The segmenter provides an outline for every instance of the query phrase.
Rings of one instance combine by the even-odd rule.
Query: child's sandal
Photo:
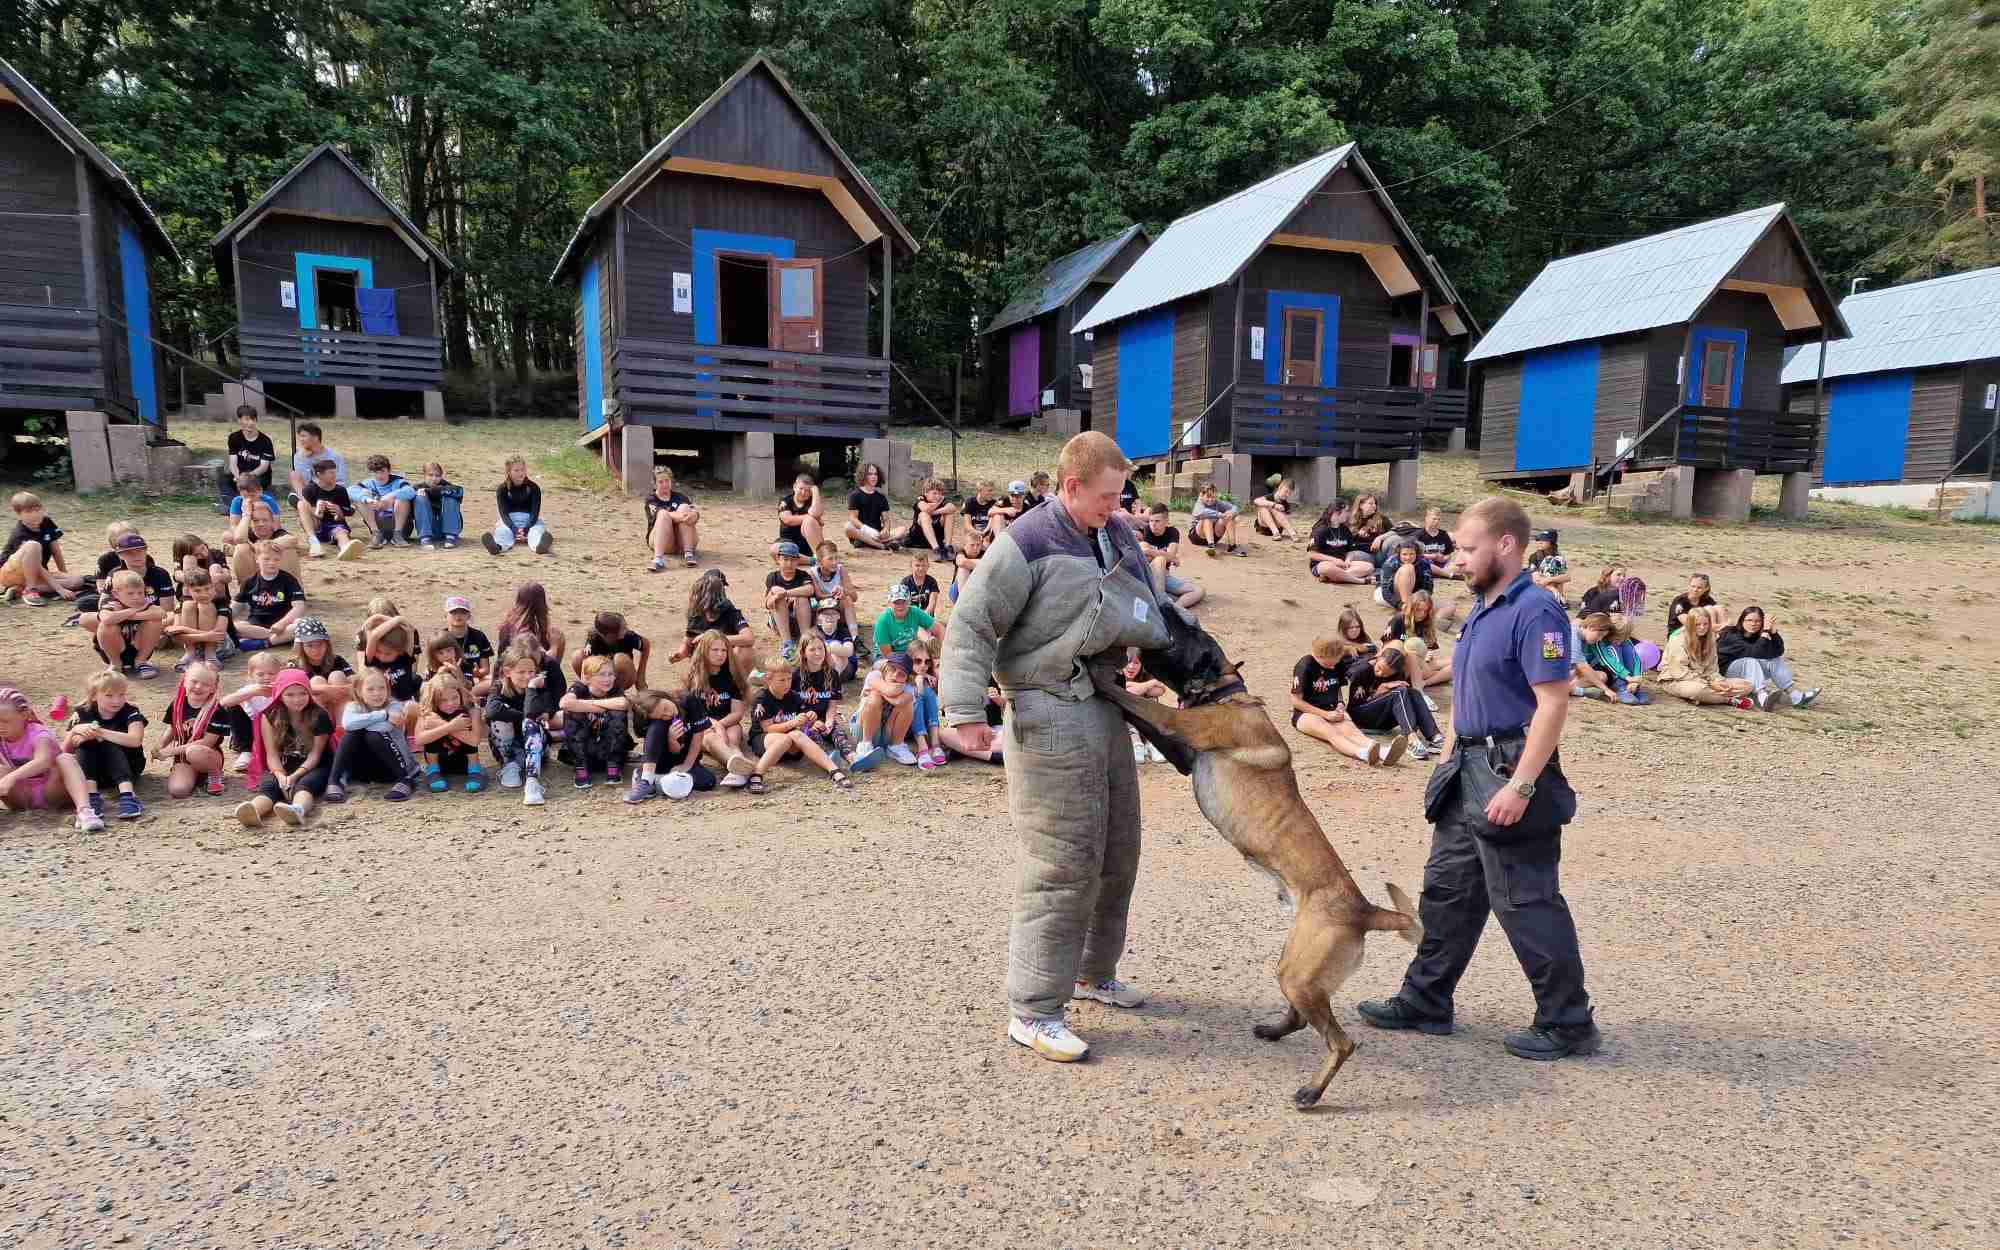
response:
[[[839,788],[845,790],[852,790],[853,786],[851,780],[846,772],[840,769],[835,769],[829,773],[829,779]]]
[[[763,795],[768,791],[763,774],[755,773],[750,776],[747,786],[748,791],[753,794]]]

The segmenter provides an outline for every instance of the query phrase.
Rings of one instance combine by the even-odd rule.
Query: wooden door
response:
[[[803,353],[816,353],[823,351],[823,285],[822,262],[818,259],[772,259],[771,264],[771,346],[774,350]]]
[[[1701,402],[1703,406],[1718,407],[1730,407],[1736,348],[1734,342],[1709,340],[1704,347],[1702,362],[1701,387]]]
[[[1283,312],[1283,385],[1317,387],[1321,385],[1321,345],[1323,330],[1323,313],[1320,309],[1288,308]]]

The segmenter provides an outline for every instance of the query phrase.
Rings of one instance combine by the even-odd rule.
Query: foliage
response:
[[[182,341],[202,341],[231,324],[206,241],[318,142],[340,143],[460,266],[444,298],[451,367],[504,363],[518,381],[572,367],[571,293],[545,281],[584,208],[755,50],[769,51],[922,243],[922,256],[897,274],[896,356],[920,369],[950,369],[980,323],[1048,259],[1136,221],[1151,227],[1351,138],[1486,324],[1549,258],[1776,200],[1787,200],[1834,282],[1994,263],[1994,222],[1972,217],[1971,181],[2000,167],[2000,23],[1979,24],[1981,0],[1928,0],[1916,9],[1875,0],[1471,0],[1303,5],[1247,0],[366,0],[339,6],[310,0],[0,0],[0,49],[142,185],[190,264],[161,283],[161,309]]]

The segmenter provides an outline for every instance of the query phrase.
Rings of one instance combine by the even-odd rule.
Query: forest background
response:
[[[1993,0],[1292,0],[347,0],[0,0],[0,50],[138,182],[190,265],[157,281],[170,338],[201,344],[232,323],[206,241],[318,142],[342,145],[459,264],[445,298],[451,368],[494,367],[520,381],[573,368],[571,293],[546,279],[583,209],[756,50],[769,52],[922,243],[922,255],[897,277],[897,357],[924,370],[949,370],[1012,291],[1052,257],[1138,221],[1149,228],[1352,138],[1485,325],[1549,259],[1771,202],[1785,201],[1837,289],[2000,264],[2000,212],[1985,215],[1985,182],[2000,201],[2000,5]]]

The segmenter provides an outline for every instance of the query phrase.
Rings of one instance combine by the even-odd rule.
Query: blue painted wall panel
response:
[[[1530,352],[1523,358],[1519,423],[1516,438],[1514,467],[1517,471],[1570,470],[1586,467],[1591,459],[1595,401],[1599,368],[1599,344],[1593,341]]]
[[[357,287],[374,287],[371,259],[345,257],[300,252],[295,254],[296,295],[299,324],[302,329],[317,329],[317,311],[315,269],[324,269],[355,273]]]
[[[587,261],[582,271],[579,317],[582,328],[582,359],[585,394],[585,430],[594,430],[604,424],[604,395],[601,344],[601,317],[598,262],[594,258]]]
[[[1740,407],[1747,351],[1747,330],[1696,325],[1692,330],[1689,347],[1685,402],[1700,405],[1702,392],[1702,367],[1708,342],[1729,342],[1735,345],[1730,390],[1729,407]]]
[[[1284,327],[1283,312],[1286,308],[1308,308],[1323,310],[1323,336],[1321,346],[1321,385],[1327,387],[1338,386],[1338,354],[1340,335],[1340,298],[1336,295],[1305,292],[1273,290],[1268,293],[1265,325],[1264,382],[1268,385],[1277,385],[1281,378]]]
[[[157,424],[160,419],[154,348],[149,338],[152,325],[150,288],[146,257],[142,244],[131,229],[119,226],[119,245],[131,384],[137,413],[144,421]]]
[[[1910,371],[1839,379],[1828,383],[1829,394],[1823,479],[1826,485],[1897,482],[1903,479],[1914,376]]]
[[[1171,440],[1172,367],[1174,314],[1167,309],[1120,322],[1117,341],[1116,438],[1121,449],[1128,458],[1165,454]]]
[[[693,313],[695,321],[695,342],[705,344],[719,343],[718,274],[716,251],[764,254],[780,259],[795,259],[795,243],[789,238],[736,233],[696,228],[693,233]]]

